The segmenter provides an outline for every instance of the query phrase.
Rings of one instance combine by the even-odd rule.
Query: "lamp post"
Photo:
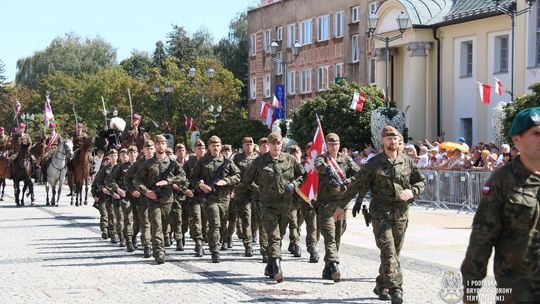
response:
[[[287,85],[287,66],[297,60],[301,52],[302,47],[300,43],[296,40],[291,49],[292,49],[293,58],[290,60],[283,60],[283,58],[277,58],[278,49],[280,45],[274,40],[270,46],[270,51],[272,56],[272,60],[283,67],[283,80],[284,90],[283,101],[284,119],[286,119],[287,113],[286,105]]]
[[[159,84],[155,84],[154,87],[154,92],[162,102],[163,104],[163,117],[162,117],[164,122],[167,121],[166,113],[168,112],[167,110],[171,108],[171,97],[174,90],[174,86],[169,82],[164,86],[164,90],[162,95],[160,95],[160,93],[161,89]],[[168,104],[169,102],[169,107],[167,107],[166,103],[165,95],[167,96]]]
[[[524,9],[517,11],[517,2],[512,2],[510,6],[504,7],[500,6],[502,1],[503,0],[492,0],[498,12],[501,12],[511,17],[511,51],[512,55],[511,62],[511,89],[510,93],[512,101],[514,100],[514,62],[515,56],[514,52],[515,48],[515,19],[519,16],[526,13],[530,13],[531,7],[537,0],[525,0],[528,7]]]
[[[221,105],[219,105],[216,107],[215,107],[212,105],[211,104],[208,108],[208,112],[209,111],[211,116],[212,116],[214,121],[216,121],[220,114],[221,114],[222,110],[222,109]]]
[[[389,90],[388,86],[389,64],[389,43],[402,38],[405,31],[407,27],[409,20],[408,16],[406,16],[404,12],[401,12],[399,16],[395,19],[398,24],[400,34],[391,37],[383,36],[375,33],[376,28],[379,17],[374,13],[370,14],[368,21],[368,33],[367,31],[368,38],[374,38],[381,41],[385,42],[386,62],[385,90],[385,100],[386,108],[389,109]]]
[[[202,132],[204,125],[203,115],[204,109],[204,82],[200,80],[199,84],[200,88],[200,118],[198,126],[199,128],[199,137],[202,137]],[[190,67],[188,74],[189,76],[192,80],[192,82],[195,82],[196,71],[197,72],[196,68],[192,67],[191,69]],[[208,68],[206,72],[209,79],[213,79],[215,75],[215,70],[212,68]]]

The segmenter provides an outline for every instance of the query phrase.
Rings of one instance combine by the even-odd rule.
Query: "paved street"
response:
[[[264,265],[257,254],[254,258],[243,257],[243,247],[237,239],[234,248],[222,253],[222,263],[212,264],[208,254],[203,258],[194,258],[193,243],[188,239],[185,252],[175,252],[173,246],[167,252],[167,263],[157,266],[152,259],[143,259],[141,250],[129,253],[101,239],[98,223],[99,212],[90,206],[78,207],[69,206],[68,198],[63,196],[59,207],[45,207],[44,186],[36,186],[36,207],[16,208],[12,198],[13,189],[10,182],[6,188],[7,195],[0,204],[0,278],[0,303],[229,303],[248,302],[343,303],[390,303],[377,300],[372,291],[379,263],[379,258],[370,229],[366,228],[362,217],[349,220],[341,251],[342,282],[336,283],[320,279],[323,263],[308,264],[309,255],[304,251],[302,258],[294,258],[289,253],[284,254],[283,266],[285,281],[279,285],[263,276]],[[443,270],[458,270],[467,244],[472,214],[428,210],[424,207],[412,207],[411,218],[403,250],[404,288],[406,303],[443,303],[438,294],[441,289],[441,274]],[[323,254],[322,239],[319,243],[319,253]],[[287,238],[282,246],[285,252],[287,247]]]

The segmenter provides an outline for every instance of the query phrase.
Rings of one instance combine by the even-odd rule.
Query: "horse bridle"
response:
[[[54,157],[56,159],[63,160],[63,158],[60,158],[56,156],[59,154],[66,155],[67,157],[67,152],[64,152],[59,149],[56,150]],[[67,164],[67,160],[62,168],[59,168],[55,167],[54,162],[51,162],[52,167],[59,171],[64,170],[65,167],[66,169]],[[65,151],[67,151],[67,145],[66,147],[67,141],[64,140],[62,146],[63,146]]]

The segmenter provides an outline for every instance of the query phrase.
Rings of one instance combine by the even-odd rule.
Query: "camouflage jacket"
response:
[[[243,182],[245,176],[248,169],[252,164],[254,160],[258,157],[258,154],[254,153],[248,158],[245,153],[240,153],[233,156],[233,161],[240,171],[240,182],[237,186],[235,190],[235,197],[242,199],[250,199],[250,192],[247,187]]]
[[[244,177],[244,181],[246,185],[250,185],[255,184],[258,188],[261,202],[272,203],[276,204],[281,203],[291,203],[292,195],[295,191],[286,192],[285,188],[289,183],[293,184],[295,188],[300,186],[304,179],[305,171],[303,167],[296,160],[294,156],[282,152],[276,159],[272,159],[270,153],[265,153],[255,159]]]
[[[191,175],[192,177],[193,170],[197,164],[198,160],[195,155],[191,155],[188,159],[183,165],[182,167],[184,170],[186,174],[188,181],[190,181],[192,180]],[[193,189],[195,185],[191,185],[189,189]]]
[[[524,302],[533,300],[532,291],[540,292],[540,244],[539,225],[540,175],[531,173],[526,169],[518,156],[509,163],[493,173],[483,188],[480,203],[475,215],[466,255],[461,267],[464,285],[469,281],[481,281],[486,275],[488,263],[493,248],[495,248],[494,263],[494,273],[498,288],[512,288],[512,300],[509,295],[505,296],[505,301],[516,302]],[[466,294],[475,294],[465,287]]]
[[[343,187],[337,186],[337,187],[331,183],[331,179],[326,168],[330,166],[327,154],[321,154],[315,160],[315,166],[318,173],[319,181],[317,196],[317,201],[326,202],[335,202],[339,199],[339,195]],[[337,164],[342,170],[345,179],[350,178],[352,183],[355,179],[354,175],[360,170],[358,165],[352,161],[349,157],[345,157],[340,153],[335,160]]]
[[[98,172],[95,177],[91,188],[91,192],[94,197],[101,197],[105,194],[100,190],[106,185],[106,180],[107,176],[111,173],[112,169],[112,165],[108,165],[106,166],[102,166]]]
[[[148,189],[158,193],[158,201],[161,203],[173,203],[172,184],[176,184],[184,190],[187,188],[187,180],[183,169],[179,167],[177,163],[169,159],[169,157],[164,157],[160,160],[156,156],[144,161],[138,169],[134,177],[133,186],[144,196]],[[154,185],[161,180],[167,180],[168,184],[160,187]],[[165,178],[160,177],[169,167],[170,163],[173,167]]]
[[[130,193],[129,195],[131,198],[131,192],[138,190],[134,187],[134,186],[133,182],[137,171],[145,160],[144,156],[142,156],[142,157],[136,160],[133,164],[127,171],[123,177],[123,184],[127,192]]]
[[[207,186],[215,187],[217,193],[210,193],[209,199],[213,196],[217,198],[227,197],[231,191],[231,187],[236,185],[240,180],[240,171],[231,160],[225,167],[221,176],[214,177],[214,183],[222,179],[228,184],[226,186],[218,187],[211,184],[212,175],[216,173],[214,172],[224,163],[225,159],[221,154],[214,158],[211,154],[207,154],[199,160],[192,172],[191,176],[192,184],[197,185],[200,180],[203,180]]]
[[[381,208],[386,209],[386,207],[408,207],[399,197],[403,190],[410,189],[415,197],[422,193],[425,187],[425,178],[422,173],[418,170],[411,159],[403,153],[399,153],[393,162],[388,159],[385,153],[380,153],[369,160],[367,164],[358,171],[354,177],[355,179],[349,186],[347,191],[341,195],[340,204],[343,209],[357,192],[359,197],[357,201],[363,199],[367,192],[371,191],[372,202],[370,205],[370,212],[376,204]]]
[[[105,182],[110,192],[116,192],[119,188],[123,190],[127,190],[124,183],[124,177],[127,173],[129,169],[134,165],[128,161],[127,162],[119,164],[113,167],[111,172],[106,178]]]

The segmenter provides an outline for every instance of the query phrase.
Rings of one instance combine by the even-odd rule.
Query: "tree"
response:
[[[0,88],[2,83],[3,84],[6,80],[8,78],[4,75],[5,73],[5,65],[1,59],[0,62]]]
[[[196,57],[210,58],[214,57],[214,52],[213,39],[211,33],[204,27],[193,33],[191,42],[193,45],[194,53]]]
[[[513,121],[517,113],[526,108],[531,107],[540,107],[540,82],[532,84],[529,88],[533,93],[526,95],[518,97],[516,101],[508,103],[504,108],[505,116],[503,123],[503,134],[505,134],[508,143],[511,143],[513,141],[509,135],[510,128]]]
[[[35,52],[32,56],[17,60],[17,67],[16,82],[27,86],[31,88],[37,88],[41,80],[49,74],[56,72],[61,72],[71,76],[80,76],[86,73],[94,74],[103,68],[110,67],[116,63],[116,50],[106,41],[99,37],[92,39],[83,39],[72,33],[68,33],[64,38],[56,37],[45,50]]]
[[[173,25],[173,30],[167,34],[167,44],[166,48],[167,52],[170,56],[176,57],[178,65],[180,68],[184,67],[195,59],[195,51],[194,46],[186,30],[181,26]]]
[[[153,63],[148,53],[134,50],[129,58],[125,59],[119,63],[124,71],[129,75],[137,79],[142,80],[149,78],[150,69]]]
[[[341,85],[333,85],[327,90],[313,99],[305,101],[304,103],[293,111],[292,120],[290,125],[291,137],[297,141],[303,147],[312,140],[316,127],[316,114],[320,117],[323,130],[325,134],[332,132],[337,133],[340,137],[342,147],[358,149],[362,148],[366,144],[371,144],[370,120],[371,112],[379,107],[384,106],[384,101],[381,97],[381,92],[374,87],[361,85],[358,83],[348,83],[344,80]],[[359,91],[365,93],[367,97],[362,112],[357,112],[349,109],[352,98],[355,91]]]
[[[165,50],[164,45],[162,41],[158,41],[155,46],[156,46],[155,50],[154,51],[152,63],[151,67],[160,69],[160,71],[164,71],[165,67],[164,66],[164,62],[167,57]]]
[[[255,143],[259,138],[267,136],[270,132],[268,128],[259,120],[249,120],[247,110],[242,109],[237,111],[227,113],[219,116],[213,128],[206,133],[202,133],[204,138],[208,138],[213,135],[218,135],[224,144],[230,144],[234,147],[242,147],[242,139],[247,136],[254,138]]]

